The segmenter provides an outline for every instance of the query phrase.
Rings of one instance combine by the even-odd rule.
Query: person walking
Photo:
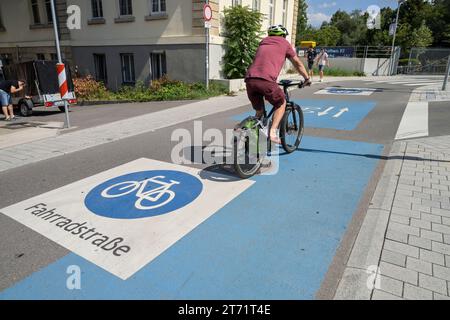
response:
[[[323,82],[324,73],[324,69],[326,65],[328,67],[330,66],[328,53],[327,53],[325,49],[321,49],[321,51],[319,55],[318,55],[316,59],[318,64],[320,76],[320,78],[319,82]]]
[[[308,69],[309,76],[312,81],[314,75],[314,71],[313,69],[315,60],[317,55],[315,51],[312,46],[310,46],[307,51],[305,55],[307,59]]]
[[[5,116],[5,121],[13,120],[16,118],[14,115],[11,95],[23,90],[25,86],[25,82],[20,80],[6,80],[4,81],[0,81],[0,100],[2,108],[3,113]]]

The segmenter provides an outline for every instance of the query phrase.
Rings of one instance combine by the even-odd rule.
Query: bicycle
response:
[[[265,109],[264,114],[261,120],[253,116],[247,118],[234,127],[234,133],[233,146],[234,156],[234,169],[238,176],[243,179],[247,179],[255,175],[260,169],[265,158],[271,155],[272,144],[269,136],[269,132],[271,125],[270,120],[276,109],[272,108],[268,115]],[[291,87],[297,86],[302,89],[306,83],[302,81],[296,82],[289,80],[281,80],[278,84],[283,87],[284,95],[285,93],[287,103],[286,110],[280,125],[280,136],[281,144],[286,153],[291,154],[297,149],[301,142],[304,131],[304,115],[301,107],[290,100],[289,89]]]
[[[171,180],[170,183],[158,180],[156,179],[165,179],[165,176],[155,176],[155,177],[140,181],[126,181],[110,186],[102,191],[101,196],[105,198],[116,198],[124,196],[134,192],[137,199],[135,203],[136,209],[143,210],[152,210],[163,206],[175,199],[176,193],[169,189],[173,186],[181,183]],[[166,194],[168,195],[167,199],[158,204],[152,206],[144,205],[142,201],[146,201],[154,203],[159,201]],[[161,186],[145,192],[146,187],[149,182]]]

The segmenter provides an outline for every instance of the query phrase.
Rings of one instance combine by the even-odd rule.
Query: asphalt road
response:
[[[295,181],[273,180],[287,187],[280,196],[272,190],[280,185],[273,185],[270,180],[256,179],[255,185],[264,185],[251,196],[255,203],[264,200],[270,203],[282,202],[281,196],[298,200],[296,207],[304,207],[306,211],[315,213],[330,210],[330,215],[334,214],[332,206],[319,209],[302,197],[296,188],[305,180],[302,191],[312,187],[318,196],[313,201],[326,203],[327,191],[336,190],[336,207],[346,211],[345,219],[335,222],[339,229],[330,226],[322,236],[331,240],[316,248],[305,241],[302,245],[307,252],[313,252],[300,262],[294,259],[292,263],[304,263],[306,268],[299,267],[300,276],[294,280],[286,275],[286,281],[299,282],[285,291],[293,294],[286,297],[310,298],[332,298],[345,259],[355,238],[384,163],[383,156],[388,153],[413,88],[395,84],[367,84],[357,81],[332,83],[336,86],[352,88],[366,87],[378,90],[369,96],[325,95],[314,94],[319,90],[331,84],[323,84],[292,92],[292,98],[317,113],[306,114],[306,138],[297,155],[282,160],[283,170],[302,172]],[[194,123],[188,122],[174,127],[168,127],[152,132],[0,173],[0,209],[9,206],[140,158],[171,162],[171,151],[178,143],[170,139],[174,130],[182,128],[194,133]],[[39,271],[46,275],[46,269],[70,255],[68,250],[27,227],[4,215],[0,215],[0,300],[2,291],[10,287],[9,296],[26,297],[25,286],[33,292],[45,291],[47,285],[40,280],[33,280],[34,274],[39,279]],[[80,129],[183,104],[182,102],[118,105],[75,108],[71,114],[72,123]],[[275,248],[268,246],[266,257],[268,261],[266,274],[259,274],[253,279],[234,286],[243,293],[241,297],[275,297],[278,291],[274,283],[272,294],[260,283],[269,279],[276,266],[270,255],[277,256]],[[222,214],[217,214],[192,232],[193,236],[187,237],[178,243],[174,252],[168,249],[168,254],[184,256],[181,252],[195,243],[195,233],[214,234],[211,227],[224,232],[230,227]],[[250,110],[249,106],[202,118],[203,132],[209,129],[225,130],[233,127],[239,118]],[[430,136],[449,134],[450,113],[448,109],[448,102],[430,104]],[[205,298],[200,294],[196,295],[174,280],[173,287],[149,297],[161,298],[196,297]],[[364,109],[353,118],[344,119],[346,115],[333,119],[332,114],[318,117],[319,107],[322,112],[330,108],[334,116],[344,106],[350,106],[349,115],[364,104]],[[221,252],[224,256],[231,255],[238,248],[221,248],[219,242],[204,240],[201,246],[202,250],[215,246],[210,252]],[[224,289],[220,281],[214,286],[208,287],[206,291],[216,298],[232,296],[235,291],[229,288]],[[206,269],[205,273],[214,277],[232,279],[240,275],[239,268],[229,266],[229,270],[223,273]],[[31,120],[44,121],[61,121],[64,115],[60,113],[46,112],[36,113]],[[308,166],[327,166],[322,175],[310,176],[301,170]],[[191,274],[179,281],[202,286],[206,280]],[[255,260],[248,263],[248,270],[259,264],[261,258],[255,254]],[[315,227],[318,222],[311,217],[302,222]],[[243,242],[260,250],[261,246],[243,238]],[[191,265],[185,261],[177,261],[181,268],[189,269]],[[207,165],[200,163],[189,166],[206,170]],[[83,297],[99,297],[100,293],[85,293]],[[240,215],[245,216],[247,208],[235,209]],[[255,251],[248,251],[245,256],[251,261]],[[271,214],[262,207],[262,219]],[[270,225],[264,225],[266,234],[271,234]],[[342,171],[342,175],[335,174],[334,165]],[[197,247],[192,249],[193,260],[198,252]],[[244,222],[234,220],[244,228],[246,223],[243,217]],[[311,289],[302,288],[302,283],[308,283]],[[316,279],[314,283],[307,282],[313,275]],[[316,239],[311,235],[315,242],[320,242],[320,232]],[[218,168],[219,172],[229,174],[227,170]],[[223,265],[224,270],[228,267],[228,262]],[[243,256],[236,254],[238,260]],[[105,291],[105,297],[111,296]]]

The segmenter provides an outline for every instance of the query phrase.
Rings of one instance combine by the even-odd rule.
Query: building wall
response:
[[[91,0],[56,0],[63,51],[63,55],[80,74],[95,74],[94,54],[105,54],[107,63],[108,85],[111,89],[117,89],[122,83],[120,53],[134,53],[136,78],[148,82],[150,78],[149,56],[151,51],[157,50],[166,52],[167,71],[170,78],[186,81],[203,81],[205,72],[205,31],[203,17],[203,6],[206,0],[166,0],[167,15],[155,16],[150,14],[150,0],[133,0],[133,17],[119,17],[118,0],[103,0],[103,19],[92,19]],[[52,26],[45,23],[41,25],[33,25],[30,0],[16,0],[12,1],[0,0],[0,12],[5,30],[0,29],[0,55],[7,55],[11,63],[36,59],[38,52],[50,60],[50,55],[55,53],[54,44],[54,35]],[[221,73],[224,50],[223,45],[223,9],[232,5],[232,0],[209,0],[213,13],[212,27],[210,31],[210,78],[215,79],[223,77]],[[68,5],[78,5],[81,10],[81,30],[68,30],[66,26],[67,15],[66,10]],[[298,0],[288,0],[287,28],[291,31],[293,26],[295,6]],[[281,24],[283,19],[283,0],[273,0],[275,4],[274,24]],[[268,26],[269,0],[260,0],[260,11],[266,15],[263,26],[264,31]],[[44,0],[37,0],[41,2],[41,19],[46,22]],[[242,0],[242,5],[252,7],[254,0]]]
[[[149,59],[151,51],[161,51],[165,52],[167,61],[167,73],[169,78],[189,82],[203,81],[205,70],[204,61],[198,58],[199,55],[204,56],[204,46],[193,44],[184,44],[180,45],[150,45],[128,46],[102,46],[72,47],[72,51],[75,63],[75,68],[80,76],[90,75],[94,75],[95,70],[94,61],[94,54],[104,54],[106,58],[107,72],[108,79],[107,84],[110,89],[118,89],[122,84],[121,53],[132,53],[134,56],[134,62],[136,74],[136,81],[142,81],[148,84],[151,78]]]

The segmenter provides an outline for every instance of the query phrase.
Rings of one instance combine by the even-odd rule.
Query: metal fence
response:
[[[450,48],[411,48],[409,58],[405,61],[400,61],[402,62],[398,69],[398,74],[423,75],[444,75],[446,71],[448,61],[450,54]]]

